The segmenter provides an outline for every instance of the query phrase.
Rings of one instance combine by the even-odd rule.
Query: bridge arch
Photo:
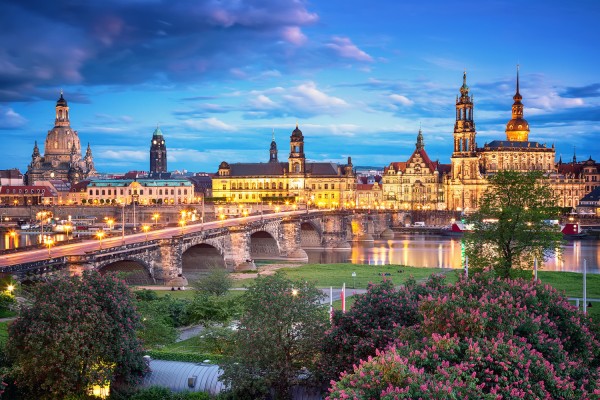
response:
[[[218,246],[205,242],[190,245],[182,254],[181,261],[182,274],[187,278],[188,282],[191,282],[197,279],[211,269],[218,268],[226,268],[223,252]]]
[[[306,221],[301,223],[300,228],[300,248],[309,248],[322,247],[322,231],[319,225],[312,221]]]
[[[97,267],[97,270],[103,275],[109,273],[119,273],[128,285],[151,285],[157,283],[153,275],[153,267],[142,260],[137,258],[132,257],[108,262]]]
[[[250,255],[252,259],[260,258],[279,257],[281,253],[281,250],[278,242],[271,232],[264,230],[259,230],[254,232],[250,236]]]

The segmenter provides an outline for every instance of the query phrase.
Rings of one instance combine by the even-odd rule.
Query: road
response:
[[[2,267],[24,263],[45,260],[50,258],[67,256],[72,255],[84,255],[85,253],[122,245],[127,244],[139,243],[151,240],[162,239],[168,239],[173,237],[205,230],[234,226],[262,220],[280,219],[286,217],[307,214],[306,210],[299,211],[291,211],[226,219],[222,221],[214,221],[210,222],[186,225],[182,227],[173,227],[138,233],[121,236],[116,236],[105,238],[101,240],[95,238],[76,243],[61,242],[61,245],[50,248],[50,257],[47,249],[33,250],[9,254],[0,256],[0,268]],[[310,213],[320,212],[317,210],[309,210]]]

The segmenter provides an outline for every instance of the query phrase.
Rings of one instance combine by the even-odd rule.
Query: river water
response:
[[[379,240],[369,243],[352,242],[352,250],[328,250],[310,249],[306,250],[310,263],[345,263],[378,265],[395,264],[424,267],[463,268],[461,238],[436,235],[408,234],[398,235],[392,240]],[[545,271],[559,271],[582,272],[584,259],[587,260],[587,272],[592,273],[600,273],[600,240],[592,239],[570,240],[563,247],[562,258],[555,257],[546,261],[541,269]],[[14,237],[4,234],[0,243],[0,249],[28,246],[37,243],[43,243],[43,238],[38,234],[18,235]],[[53,241],[62,241],[66,239],[65,235],[53,235]]]
[[[461,238],[436,235],[407,234],[399,236],[392,240],[377,240],[371,243],[352,243],[352,249],[344,251],[318,250],[311,249],[307,251],[310,263],[345,263],[378,265],[395,264],[424,267],[455,268],[453,269],[463,268]],[[546,271],[557,271],[582,272],[584,259],[587,260],[587,272],[592,273],[600,273],[599,265],[600,257],[600,240],[569,240],[563,247],[563,253],[561,258],[555,257],[546,261],[540,269]]]

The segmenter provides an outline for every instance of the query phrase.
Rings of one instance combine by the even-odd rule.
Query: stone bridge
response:
[[[21,281],[37,279],[65,270],[72,274],[79,274],[85,270],[97,270],[103,272],[123,272],[127,281],[132,284],[167,283],[181,274],[191,281],[210,268],[224,268],[230,271],[241,271],[255,269],[253,259],[266,259],[305,262],[309,259],[304,249],[350,249],[350,241],[367,237],[388,239],[394,236],[389,228],[403,225],[410,216],[401,212],[363,212],[342,210],[318,212],[276,218],[268,217],[247,222],[242,221],[237,225],[198,230],[165,238],[140,241],[87,252],[83,255],[73,255],[1,267],[0,272],[12,275]]]

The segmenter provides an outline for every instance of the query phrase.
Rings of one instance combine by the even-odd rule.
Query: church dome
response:
[[[506,132],[507,141],[512,141],[523,142],[528,141],[528,136],[530,131],[528,122],[523,117],[523,113],[524,107],[521,101],[522,97],[519,90],[519,74],[517,68],[516,94],[513,97],[514,102],[512,108],[512,119],[508,121],[505,132]]]
[[[219,169],[230,169],[230,165],[227,162],[223,161],[222,161],[219,166]]]
[[[303,138],[303,134],[301,130],[299,128],[297,123],[296,126],[296,127],[292,133],[291,137],[294,138],[304,139]]]
[[[61,90],[61,94],[60,97],[57,101],[57,106],[65,107],[68,106],[67,102],[64,98],[63,96],[63,92]]]

